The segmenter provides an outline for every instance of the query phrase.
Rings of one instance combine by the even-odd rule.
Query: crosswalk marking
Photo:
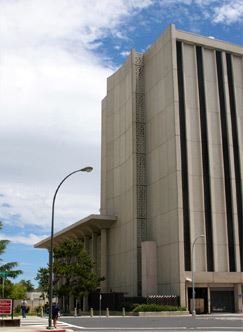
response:
[[[44,318],[37,318],[33,319],[30,318],[26,319],[21,319],[21,326],[33,326],[41,328],[45,327],[45,329],[48,325],[48,319]],[[65,322],[59,321],[57,323],[57,327],[60,328],[76,328],[83,329],[83,327],[70,324]]]

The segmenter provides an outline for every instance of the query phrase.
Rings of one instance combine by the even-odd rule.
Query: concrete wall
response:
[[[175,35],[182,41],[183,59],[183,68],[185,91],[185,104],[187,136],[189,185],[190,230],[191,242],[200,234],[206,234],[204,196],[203,184],[205,180],[203,173],[201,132],[203,127],[200,119],[198,77],[196,62],[196,45],[202,46],[203,69],[206,106],[206,122],[208,138],[208,152],[210,179],[210,187],[212,215],[213,252],[215,273],[207,272],[207,264],[206,241],[202,240],[197,242],[195,248],[195,257],[196,283],[201,287],[223,287],[223,281],[215,277],[212,285],[211,276],[223,275],[226,280],[238,289],[242,281],[243,273],[237,274],[240,270],[240,255],[236,192],[235,167],[235,154],[233,146],[233,127],[229,91],[228,77],[226,63],[226,52],[230,52],[232,59],[235,101],[236,105],[236,118],[238,130],[238,138],[241,174],[243,165],[242,142],[242,117],[243,109],[242,105],[243,85],[243,56],[239,56],[242,52],[242,48],[218,41],[213,44],[211,40],[194,35],[176,31]],[[229,234],[227,228],[227,221],[225,183],[225,173],[223,155],[222,130],[221,122],[217,67],[215,54],[217,49],[222,52],[223,74],[223,85],[225,94],[226,122],[227,128],[223,135],[228,135],[229,166],[227,171],[230,177],[232,195],[233,215],[227,219],[233,223],[234,254],[236,262],[236,272],[230,272],[228,247],[229,243]],[[190,273],[181,273],[181,298],[183,298],[183,281],[186,277],[190,277]],[[240,294],[237,301],[236,310],[241,310],[242,294]]]
[[[179,294],[179,282],[180,278],[179,269],[179,233],[178,222],[177,157],[177,141],[175,123],[174,89],[173,72],[173,47],[171,30],[169,28],[164,35],[158,39],[146,53],[144,58],[145,64],[145,92],[146,114],[146,129],[147,173],[148,197],[147,206],[148,240],[156,241],[157,245],[158,283],[158,294]]]
[[[157,261],[157,247],[156,242],[152,241],[143,241],[142,244],[142,296],[146,297],[150,295],[156,295],[158,294],[158,290],[157,285],[158,285],[157,276],[158,275],[157,270],[158,266]]]
[[[200,116],[199,111],[198,85],[197,78],[196,55],[195,45],[183,44],[183,63],[184,77],[185,91],[186,117],[187,136],[188,158],[189,194],[190,199],[189,203],[190,207],[190,218],[191,220],[190,229],[191,243],[195,237],[201,234],[205,234],[204,214],[203,183],[202,155],[201,142]],[[195,247],[195,255],[197,258],[195,262],[195,269],[201,271],[205,271],[206,267],[205,247],[204,242],[206,241],[197,241]]]
[[[110,229],[108,235],[108,277],[109,283],[108,288],[114,291],[121,292],[125,291],[132,295],[135,295],[137,286],[136,281],[137,277],[136,268],[137,261],[136,248],[136,241],[135,200],[135,193],[136,187],[134,171],[134,167],[135,159],[133,143],[134,132],[133,121],[133,75],[132,56],[130,56],[124,66],[108,79],[107,84],[107,95],[102,104],[102,157],[101,214],[114,215],[118,217],[118,221],[115,226]]]
[[[205,49],[204,51],[205,67],[205,87],[207,99],[208,133],[209,142],[210,164],[212,198],[212,206],[214,230],[214,240],[215,270],[219,272],[228,270],[228,264],[227,233],[225,209],[224,179],[223,158],[221,132],[220,123],[220,119],[217,80],[217,74],[215,58],[215,50]]]

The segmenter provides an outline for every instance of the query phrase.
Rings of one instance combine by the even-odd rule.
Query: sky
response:
[[[48,257],[46,250],[33,248],[34,244],[50,235],[52,199],[57,186],[66,175],[75,170],[91,165],[95,168],[92,173],[78,173],[69,178],[62,186],[57,196],[55,208],[55,232],[93,213],[98,214],[100,205],[101,101],[106,94],[106,78],[120,67],[133,47],[139,52],[145,51],[171,23],[178,29],[230,42],[243,46],[243,0],[87,0],[0,0],[0,203],[0,220],[3,224],[0,239],[10,239],[10,243],[0,262],[17,261],[23,272],[19,279],[31,280],[36,286],[35,277],[38,269],[47,265]]]

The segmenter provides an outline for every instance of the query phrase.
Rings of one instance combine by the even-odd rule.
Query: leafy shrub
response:
[[[140,305],[137,303],[122,303],[120,310],[122,310],[122,308],[125,308],[125,311],[128,312],[132,311],[138,306]]]
[[[43,312],[44,314],[44,310],[43,306],[39,305],[41,306],[37,306],[35,309],[37,317],[38,316],[40,316]]]
[[[165,311],[182,311],[187,310],[183,307],[175,306],[164,305],[152,304],[143,304],[136,306],[133,310],[133,312],[148,312]]]
[[[19,304],[15,306],[14,311],[15,314],[20,314],[21,312],[21,305]],[[26,313],[29,313],[30,312],[30,308],[28,305],[26,308]]]
[[[21,305],[17,305],[14,309],[14,313],[19,314],[21,313]]]

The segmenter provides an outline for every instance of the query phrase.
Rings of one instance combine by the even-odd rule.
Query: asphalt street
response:
[[[86,317],[61,317],[60,321],[66,324],[75,331],[110,331],[124,331],[128,332],[133,331],[151,332],[152,330],[157,331],[218,331],[243,331],[243,315],[205,315],[194,318],[190,316],[176,317],[108,317],[92,317],[94,318]]]

